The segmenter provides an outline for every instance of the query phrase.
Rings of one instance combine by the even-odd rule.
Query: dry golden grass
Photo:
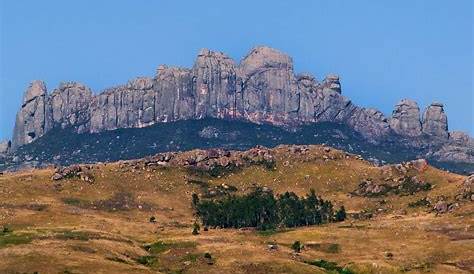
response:
[[[194,219],[191,207],[191,194],[199,191],[199,186],[186,182],[187,170],[181,167],[159,168],[155,170],[133,170],[121,168],[119,163],[95,165],[91,171],[96,179],[93,185],[74,178],[55,182],[50,180],[53,169],[34,170],[0,175],[0,226],[8,226],[13,231],[0,235],[0,273],[119,273],[327,273],[324,269],[303,262],[322,259],[348,267],[356,273],[472,273],[474,269],[473,202],[462,202],[454,212],[437,216],[424,208],[408,208],[408,203],[427,197],[433,199],[443,195],[453,200],[464,177],[430,168],[416,175],[436,186],[432,190],[405,196],[391,195],[378,198],[368,198],[349,195],[363,179],[384,180],[385,176],[381,169],[336,150],[329,153],[336,160],[323,160],[323,147],[312,145],[309,154],[299,155],[289,152],[287,146],[276,148],[277,166],[271,171],[259,166],[250,166],[240,171],[217,178],[205,178],[210,185],[228,184],[237,187],[240,193],[248,191],[253,184],[269,187],[277,193],[293,191],[300,195],[306,194],[312,187],[320,195],[338,205],[344,204],[349,212],[365,210],[380,213],[370,220],[349,219],[345,222],[286,230],[264,234],[253,230],[211,229],[196,236],[191,234]],[[294,254],[289,247],[296,239],[306,245],[301,254]],[[278,250],[268,250],[267,243],[277,243]],[[144,245],[158,243],[152,251],[145,249]],[[119,206],[115,207],[103,201],[116,201]],[[156,216],[157,223],[149,223],[150,216]],[[212,259],[204,258],[206,251],[212,255]]]

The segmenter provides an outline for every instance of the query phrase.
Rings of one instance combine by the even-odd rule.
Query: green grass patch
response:
[[[329,273],[346,274],[355,274],[355,272],[347,268],[339,266],[336,262],[332,262],[324,260],[316,260],[312,261],[305,261],[305,263],[319,267],[329,271]]]
[[[90,234],[86,232],[80,231],[62,231],[55,235],[55,238],[63,240],[73,240],[88,241],[90,238]]]
[[[339,244],[333,243],[308,243],[304,246],[315,250],[320,251],[326,253],[330,253],[332,254],[339,253],[341,249]]]
[[[33,236],[30,234],[19,234],[11,232],[7,232],[9,233],[1,233],[0,236],[0,248],[6,247],[12,245],[28,244],[29,243],[33,240]]]
[[[84,203],[83,202],[83,201],[77,198],[63,198],[62,200],[64,204],[75,206],[79,206]]]
[[[106,257],[106,259],[111,261],[125,264],[130,264],[129,262],[121,258],[117,257]]]
[[[194,248],[197,246],[196,242],[168,242],[168,243],[161,241],[160,241],[147,245],[144,246],[144,249],[153,254],[161,253],[171,249],[177,249]]]
[[[197,261],[199,257],[203,257],[203,254],[194,253],[190,253],[183,256],[182,261],[189,261],[193,262],[193,263]]]
[[[137,258],[136,257],[135,261],[140,264],[150,267],[155,266],[157,263],[157,258],[154,256],[141,256]]]
[[[423,198],[416,201],[408,203],[408,207],[412,208],[423,207],[429,207],[431,205],[427,198]]]

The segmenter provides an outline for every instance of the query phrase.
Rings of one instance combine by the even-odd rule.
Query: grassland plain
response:
[[[427,166],[422,169],[408,169],[403,172],[431,184],[431,189],[402,195],[390,193],[374,197],[353,194],[364,179],[382,183],[403,175],[394,167],[377,167],[353,155],[323,146],[309,146],[305,154],[294,153],[290,146],[280,146],[272,149],[277,164],[270,169],[260,165],[250,165],[214,176],[190,172],[188,167],[176,166],[137,168],[119,162],[94,164],[89,171],[94,178],[93,184],[74,177],[53,182],[54,167],[0,174],[0,242],[0,273],[333,273],[472,273],[474,269],[474,207],[472,201],[455,199],[466,177]],[[261,232],[253,229],[201,229],[200,235],[191,235],[194,220],[191,195],[223,184],[237,188],[236,194],[246,193],[256,185],[268,187],[278,194],[289,190],[303,196],[312,188],[322,197],[331,201],[337,206],[344,205],[350,216],[345,222]],[[436,201],[440,199],[450,201],[454,209],[444,214],[433,213],[433,205],[419,201]],[[291,245],[298,240],[304,245],[301,253],[292,252]],[[183,157],[193,152],[183,152]],[[156,221],[150,222],[152,215]]]

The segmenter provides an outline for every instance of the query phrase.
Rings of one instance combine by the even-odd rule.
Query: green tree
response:
[[[335,219],[337,222],[344,221],[346,218],[346,212],[344,206],[341,206],[339,210],[336,212]]]

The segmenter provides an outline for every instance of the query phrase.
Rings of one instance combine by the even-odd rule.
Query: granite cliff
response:
[[[343,96],[339,76],[330,74],[320,81],[308,74],[295,74],[291,57],[277,50],[265,46],[254,48],[238,63],[224,54],[204,49],[200,51],[192,68],[184,68],[160,66],[153,78],[145,77],[136,78],[123,85],[107,89],[96,95],[85,85],[75,82],[63,83],[49,94],[43,81],[33,81],[25,92],[22,105],[17,115],[12,142],[0,145],[0,153],[11,152],[42,137],[46,133],[55,128],[69,128],[78,133],[97,133],[122,128],[143,128],[154,124],[185,120],[212,118],[248,121],[259,124],[269,124],[291,129],[314,123],[329,122],[347,125],[363,137],[368,143],[381,144],[388,140],[398,140],[415,148],[428,148],[427,157],[435,157],[441,161],[460,162],[474,164],[474,141],[470,136],[459,132],[449,132],[447,118],[441,103],[433,102],[422,114],[416,102],[406,99],[401,100],[396,106],[391,117],[386,117],[378,110],[356,106],[347,98]]]

